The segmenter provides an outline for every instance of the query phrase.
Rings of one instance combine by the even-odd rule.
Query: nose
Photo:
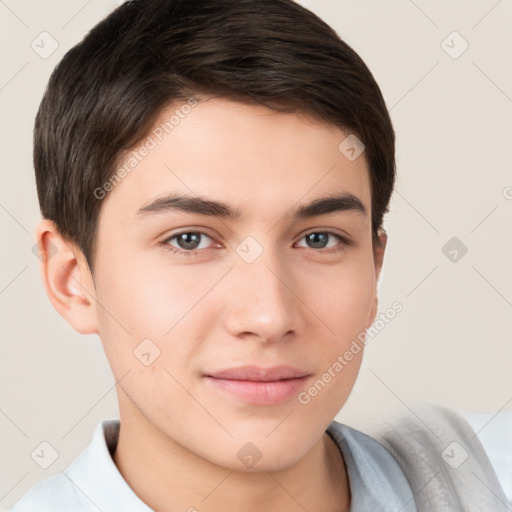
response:
[[[225,291],[227,296],[226,303],[225,328],[234,336],[240,338],[256,338],[263,342],[278,341],[285,338],[291,338],[298,335],[304,329],[304,303],[300,296],[298,278],[290,267],[286,269],[283,261],[277,256],[270,255],[271,250],[265,250],[252,264],[237,257],[235,261],[235,267],[230,273],[228,285],[231,289]]]

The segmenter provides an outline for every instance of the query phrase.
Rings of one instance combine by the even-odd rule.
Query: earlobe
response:
[[[88,266],[80,250],[72,243],[61,236],[53,222],[43,219],[36,228],[36,236],[39,249],[41,277],[47,294],[56,311],[78,332],[84,334],[97,333],[96,316],[96,305],[94,283]]]

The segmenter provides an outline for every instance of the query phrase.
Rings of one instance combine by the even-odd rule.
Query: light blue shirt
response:
[[[78,456],[67,469],[34,485],[8,512],[151,512],[152,510],[134,493],[117,468],[112,457],[118,441],[120,422],[114,418],[99,423],[94,431],[91,442]],[[351,503],[350,512],[417,512],[412,491],[404,474],[395,460],[387,450],[371,437],[346,425],[333,421],[326,431],[338,445],[343,455],[347,468],[351,494]]]

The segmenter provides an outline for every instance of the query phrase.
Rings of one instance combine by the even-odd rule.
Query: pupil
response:
[[[195,249],[199,244],[199,234],[197,233],[182,233],[179,238],[180,246],[185,249]]]
[[[325,233],[309,233],[308,238],[309,242],[312,242],[314,248],[323,248],[327,242],[328,235]]]

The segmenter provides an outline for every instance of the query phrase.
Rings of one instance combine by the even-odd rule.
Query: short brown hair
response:
[[[39,200],[43,217],[54,221],[61,235],[79,246],[93,271],[97,227],[101,202],[93,192],[112,177],[120,156],[141,141],[151,128],[162,109],[171,103],[199,95],[215,96],[263,105],[276,111],[304,113],[353,133],[363,142],[370,172],[372,201],[372,231],[375,239],[387,210],[395,179],[395,137],[391,121],[378,85],[362,59],[319,17],[291,0],[128,0],[96,25],[81,42],[69,50],[52,73],[36,118],[34,134],[34,162]]]

